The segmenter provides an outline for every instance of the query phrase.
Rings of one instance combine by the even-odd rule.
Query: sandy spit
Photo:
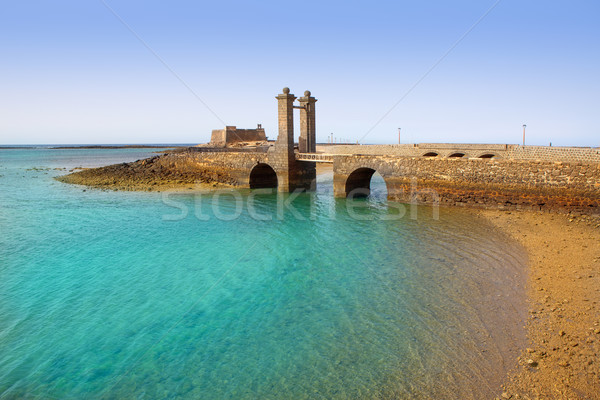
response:
[[[529,344],[521,353],[500,392],[499,399],[600,399],[600,217],[576,217],[559,214],[489,210],[479,212],[500,229],[504,230],[524,246],[529,256],[528,300],[529,312],[526,327]]]

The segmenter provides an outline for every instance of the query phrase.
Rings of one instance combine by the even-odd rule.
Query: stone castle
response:
[[[217,130],[213,130],[211,136],[210,146],[217,147],[225,147],[238,144],[264,142],[267,140],[264,129],[259,123],[256,129],[239,129],[235,126],[227,126],[223,129]]]

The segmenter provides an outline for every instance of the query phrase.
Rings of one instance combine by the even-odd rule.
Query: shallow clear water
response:
[[[143,193],[91,190],[54,181],[52,177],[67,172],[54,169],[101,165],[139,159],[153,154],[146,150],[0,150],[0,398],[274,398],[481,398],[494,396],[524,339],[521,327],[524,316],[524,252],[481,219],[463,210],[441,209],[439,220],[433,219],[430,207],[419,208],[416,220],[408,211],[399,219],[402,205],[385,202],[385,184],[374,182],[374,197],[354,203],[331,197],[331,175],[321,175],[317,194],[294,197],[243,191],[237,199],[232,195]]]

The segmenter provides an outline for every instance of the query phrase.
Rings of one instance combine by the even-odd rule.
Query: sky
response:
[[[398,127],[403,143],[444,142],[473,143],[521,143],[525,123],[527,145],[581,146],[600,147],[600,1],[479,0],[475,1],[257,1],[205,1],[24,0],[0,2],[0,144],[198,143],[209,142],[211,130],[231,125],[250,129],[260,122],[271,140],[277,137],[277,112],[275,96],[286,86],[299,97],[308,89],[317,99],[317,141],[326,143],[328,136],[354,143],[398,143]]]

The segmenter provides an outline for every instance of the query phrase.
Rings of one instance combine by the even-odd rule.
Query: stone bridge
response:
[[[276,188],[282,192],[316,189],[316,163],[333,163],[333,189],[335,197],[364,196],[369,194],[371,177],[377,172],[385,181],[389,199],[404,202],[434,203],[453,205],[473,205],[487,207],[576,210],[587,213],[600,213],[600,150],[588,148],[568,148],[504,145],[451,144],[322,146],[326,153],[316,152],[315,111],[316,100],[308,90],[299,100],[300,106],[293,105],[297,98],[284,88],[283,93],[277,96],[278,106],[279,134],[273,146],[253,150],[235,149],[192,148],[188,155],[196,166],[229,177],[229,182],[241,188]],[[293,110],[300,109],[300,135],[297,151],[294,143]]]

